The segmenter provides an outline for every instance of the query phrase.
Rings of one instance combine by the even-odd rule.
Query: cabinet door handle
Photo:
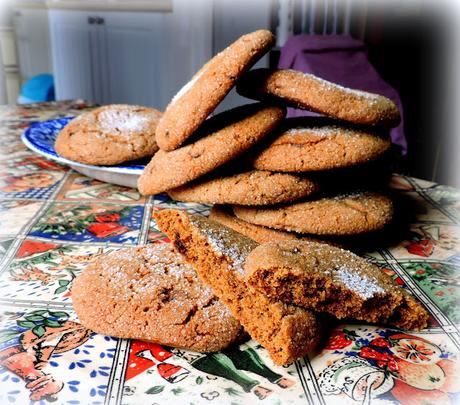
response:
[[[104,18],[98,17],[96,17],[96,24],[101,25],[103,25],[105,22]]]
[[[89,16],[87,20],[88,22],[88,24],[95,24],[96,22],[96,17],[90,16]]]

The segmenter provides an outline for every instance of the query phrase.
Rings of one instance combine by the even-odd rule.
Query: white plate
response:
[[[137,186],[137,180],[145,167],[144,162],[135,162],[111,166],[97,166],[89,165],[73,161],[62,157],[57,154],[54,148],[54,143],[59,132],[73,117],[65,117],[46,121],[38,122],[31,125],[25,130],[21,136],[21,140],[29,149],[46,158],[57,162],[61,164],[69,166],[76,171],[98,180],[111,183],[136,188]]]

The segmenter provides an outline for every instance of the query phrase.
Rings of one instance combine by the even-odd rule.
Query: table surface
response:
[[[49,396],[64,404],[162,404],[168,402],[190,404],[242,403],[384,404],[455,403],[460,402],[460,317],[459,308],[460,286],[460,191],[433,183],[396,175],[391,179],[391,188],[415,204],[416,219],[410,226],[410,231],[398,245],[368,253],[365,257],[376,264],[423,303],[431,314],[429,328],[417,333],[359,324],[335,325],[331,335],[327,335],[320,351],[285,367],[275,366],[261,347],[254,340],[226,352],[203,355],[133,340],[118,339],[92,333],[80,326],[72,308],[70,287],[86,261],[98,254],[123,247],[165,240],[151,217],[152,210],[170,207],[206,214],[209,208],[205,205],[174,202],[163,196],[142,197],[136,190],[95,181],[42,158],[28,151],[19,140],[20,134],[31,122],[78,114],[90,106],[78,101],[0,108],[0,403],[29,403],[31,398],[45,404]]]

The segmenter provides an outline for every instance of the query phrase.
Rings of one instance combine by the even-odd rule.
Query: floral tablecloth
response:
[[[420,299],[431,314],[429,328],[419,333],[409,333],[370,325],[350,324],[336,326],[325,338],[321,350],[286,367],[275,366],[261,347],[254,340],[221,353],[203,355],[138,341],[117,339],[92,333],[79,325],[71,304],[71,284],[87,261],[102,253],[125,246],[164,241],[164,236],[157,229],[151,215],[153,210],[170,207],[206,214],[209,207],[198,204],[180,204],[162,195],[144,199],[136,190],[95,181],[31,153],[20,142],[19,135],[31,122],[76,114],[91,106],[78,101],[0,108],[0,404],[56,401],[60,404],[205,404],[228,403],[390,404],[455,403],[460,401],[460,316],[459,307],[460,285],[460,192],[455,189],[403,176],[394,176],[391,185],[395,191],[416,204],[416,218],[398,246],[369,253],[365,256]]]

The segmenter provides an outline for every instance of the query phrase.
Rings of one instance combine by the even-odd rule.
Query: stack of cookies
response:
[[[380,230],[390,223],[393,215],[392,200],[357,179],[368,173],[370,165],[382,158],[390,148],[391,142],[385,131],[399,122],[399,113],[395,104],[385,97],[342,87],[311,75],[289,70],[248,69],[274,45],[274,36],[268,31],[260,30],[243,36],[204,65],[171,101],[156,127],[156,141],[160,149],[153,157],[137,183],[141,193],[148,195],[166,192],[175,200],[215,204],[210,214],[213,219],[248,236],[258,242],[273,240],[303,238],[342,244],[357,236]],[[240,94],[261,101],[208,117],[234,86]],[[286,106],[293,106],[322,114],[327,117],[311,117],[300,119],[285,119]]]
[[[265,347],[276,364],[285,365],[305,354],[317,345],[321,337],[321,318],[325,312],[339,319],[348,318],[418,330],[427,326],[428,314],[415,299],[372,264],[352,253],[322,242],[324,237],[359,235],[385,227],[392,218],[393,206],[390,198],[368,189],[357,191],[348,179],[368,166],[360,166],[376,160],[390,148],[390,139],[368,128],[393,126],[400,117],[395,105],[384,97],[346,89],[309,75],[290,71],[247,71],[274,43],[273,34],[262,30],[243,36],[207,63],[173,99],[156,127],[156,142],[159,148],[139,179],[138,188],[145,195],[166,192],[177,200],[216,204],[211,211],[211,219],[176,210],[161,210],[154,214],[158,226],[169,238],[172,244],[156,244],[126,249],[103,255],[90,264],[74,282],[72,292],[74,307],[82,324],[98,332],[125,338],[141,339],[201,352],[219,351],[244,339],[247,333]],[[262,100],[207,118],[238,81],[239,93]],[[290,104],[331,116],[336,120],[285,120],[285,106]]]

